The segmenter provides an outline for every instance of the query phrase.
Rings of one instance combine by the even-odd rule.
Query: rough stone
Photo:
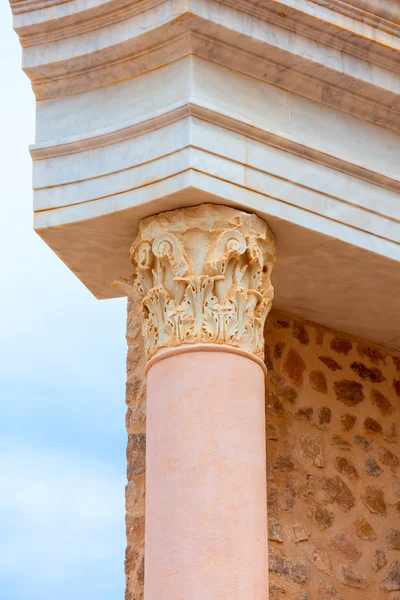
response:
[[[360,589],[365,589],[370,584],[366,576],[354,570],[351,566],[347,565],[341,565],[339,568],[339,578],[342,583],[347,586]]]
[[[303,382],[303,376],[306,366],[304,361],[298,352],[291,348],[290,349],[285,360],[283,367],[283,371],[288,375],[295,385],[301,386]]]
[[[381,587],[384,591],[388,592],[395,591],[400,591],[400,563],[397,559],[396,561],[392,562],[388,570],[387,576],[381,583]]]
[[[380,369],[376,367],[368,368],[365,364],[354,361],[350,366],[353,371],[362,379],[367,380],[373,383],[379,383],[384,381],[387,379],[383,375]]]
[[[332,478],[328,477],[324,478],[323,487],[330,501],[336,504],[345,511],[348,511],[355,506],[355,498],[352,492],[339,476],[336,476]]]
[[[371,486],[367,486],[364,495],[360,496],[362,500],[372,514],[380,514],[386,517],[387,511],[385,499],[384,492],[379,488]]]
[[[279,438],[279,431],[277,427],[268,421],[266,424],[266,436],[268,440],[278,440]]]
[[[353,438],[353,442],[364,450],[364,452],[368,452],[372,450],[373,444],[371,440],[368,440],[364,437],[360,435],[354,435]]]
[[[332,526],[335,518],[334,513],[321,506],[316,506],[312,512],[312,516],[314,520],[322,531],[327,529]]]
[[[400,495],[400,479],[394,478],[393,477],[392,484],[392,489],[395,494]]]
[[[296,524],[292,527],[293,533],[293,538],[296,544],[304,541],[306,541],[310,538],[308,534],[305,530],[303,525],[301,524]]]
[[[367,433],[372,433],[383,434],[383,429],[379,422],[378,422],[370,417],[367,417],[364,422],[364,428]]]
[[[275,344],[274,349],[274,359],[279,359],[281,358],[286,344],[282,342]]]
[[[385,436],[385,440],[389,443],[397,443],[399,440],[399,434],[397,429],[397,425],[394,423],[392,423],[386,435]]]
[[[268,539],[271,541],[275,541],[279,543],[283,543],[282,533],[281,526],[275,519],[269,519],[268,522]]]
[[[400,380],[393,379],[393,387],[395,391],[396,395],[396,396],[400,398]]]
[[[298,323],[294,323],[293,327],[292,336],[296,339],[303,345],[308,345],[310,341],[310,339],[306,329],[302,324]]]
[[[385,537],[387,545],[387,549],[390,550],[400,550],[400,531],[395,529],[390,529],[389,531],[385,533]]]
[[[269,553],[269,571],[276,573],[288,581],[299,583],[304,583],[308,581],[310,576],[309,573],[309,568],[304,561],[295,559],[289,560],[270,550]]]
[[[294,510],[296,498],[296,489],[291,481],[286,481],[283,491],[284,500],[283,505],[283,510],[288,512],[292,512]]]
[[[369,523],[364,518],[357,520],[354,524],[354,528],[357,535],[362,539],[366,541],[372,541],[377,539],[377,535]]]
[[[328,554],[315,546],[311,544],[308,544],[305,550],[306,556],[311,565],[315,567],[319,570],[327,574],[331,574],[331,567]]]
[[[329,425],[331,423],[332,413],[331,409],[329,407],[323,406],[318,409],[317,414],[317,423],[318,427],[322,429],[326,429]]]
[[[350,340],[343,338],[337,336],[331,341],[330,346],[331,349],[340,354],[347,355],[350,351],[352,348],[352,343]]]
[[[290,472],[295,470],[298,468],[296,462],[291,455],[278,453],[274,465],[273,469],[283,472]]]
[[[274,371],[274,367],[273,362],[271,356],[271,352],[270,348],[268,344],[264,344],[264,362],[267,369],[268,373],[270,373]]]
[[[334,389],[336,396],[337,400],[350,407],[356,406],[364,401],[364,396],[362,384],[351,380],[343,379],[345,380],[335,381],[334,384]]]
[[[286,400],[292,404],[294,404],[298,398],[298,394],[296,390],[288,386],[284,387],[276,390],[276,394],[281,398],[285,399]]]
[[[313,463],[316,467],[321,468],[325,466],[322,441],[319,437],[313,435],[301,437],[300,443],[302,455],[307,458],[311,459]]]
[[[267,509],[269,514],[279,514],[279,492],[278,488],[268,486],[267,491]]]
[[[309,377],[311,387],[315,390],[326,395],[328,391],[326,376],[322,371],[311,371]]]
[[[387,416],[393,413],[395,409],[385,395],[384,395],[379,391],[373,388],[370,393],[370,397],[372,405],[376,406],[382,415],[383,416]]]
[[[355,563],[361,558],[362,554],[355,545],[352,541],[345,533],[341,532],[336,534],[332,536],[331,541],[331,546],[337,551],[347,558],[350,562]]]
[[[129,481],[133,475],[142,474],[145,470],[146,441],[146,433],[137,433],[129,435],[127,449],[127,459],[128,463],[127,468],[127,477]]]
[[[397,371],[400,372],[400,356],[392,356],[393,362],[395,366]]]
[[[371,476],[377,477],[382,474],[382,470],[381,468],[375,459],[371,457],[370,457],[365,461],[364,465],[366,472]]]
[[[379,549],[375,551],[373,560],[372,564],[372,568],[376,573],[387,565],[387,561],[386,556],[384,551]]]
[[[345,413],[341,415],[341,422],[342,428],[346,431],[350,431],[354,426],[357,420],[356,416],[349,413]]]
[[[367,356],[373,364],[377,365],[381,362],[385,363],[386,353],[377,348],[372,347],[363,345],[364,344],[359,343],[357,347],[359,353],[361,357]]]
[[[319,360],[322,362],[332,371],[342,370],[342,366],[336,361],[331,357],[327,356],[318,356]]]
[[[290,327],[290,321],[282,318],[278,319],[274,319],[273,322],[273,327],[277,329],[286,329]]]
[[[266,395],[266,409],[268,413],[282,417],[285,416],[285,410],[283,404],[275,394],[269,390],[267,390]]]
[[[285,596],[286,596],[287,592],[287,590],[277,582],[270,582],[269,585],[269,599],[272,600],[279,600]]]
[[[301,407],[295,411],[294,416],[296,419],[309,421],[312,419],[313,415],[313,408],[309,406],[305,406],[307,407]]]
[[[334,462],[334,466],[341,474],[345,475],[350,479],[358,479],[358,474],[357,470],[351,461],[343,457],[336,457]]]
[[[388,450],[381,446],[378,450],[378,457],[380,461],[384,466],[388,466],[394,474],[396,472],[398,467],[400,463],[398,457]]]
[[[342,450],[351,450],[352,446],[351,447],[351,443],[344,439],[343,439],[342,435],[336,434],[332,436],[330,444],[338,447]]]

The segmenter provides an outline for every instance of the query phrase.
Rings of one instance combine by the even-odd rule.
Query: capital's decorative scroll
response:
[[[232,345],[263,358],[264,352],[263,330],[266,317],[271,307],[273,294],[270,276],[275,256],[275,245],[274,236],[264,221],[258,217],[226,206],[204,204],[199,206],[180,209],[160,214],[143,220],[140,224],[139,233],[131,248],[131,261],[134,267],[134,275],[128,280],[118,279],[114,285],[140,303],[143,333],[148,360],[161,348],[201,342]]]

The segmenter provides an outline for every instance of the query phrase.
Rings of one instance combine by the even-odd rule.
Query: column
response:
[[[268,600],[268,580],[264,382],[265,373],[263,328],[273,297],[270,275],[275,255],[274,238],[263,219],[226,206],[204,204],[193,208],[184,208],[150,217],[141,222],[138,235],[131,248],[131,259],[135,272],[129,281],[119,280],[115,284],[136,300],[140,309],[146,357],[147,387],[145,569],[144,599],[152,600]]]

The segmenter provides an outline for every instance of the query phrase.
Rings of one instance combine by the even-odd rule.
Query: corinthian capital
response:
[[[270,276],[275,256],[275,245],[274,236],[264,221],[258,217],[226,206],[205,204],[191,208],[185,208],[160,214],[143,220],[140,225],[138,235],[131,248],[131,261],[134,267],[134,275],[128,280],[117,280],[114,284],[140,303],[143,333],[148,360],[160,349],[199,342],[231,345],[263,358],[264,349],[263,330],[265,319],[271,307],[273,292]]]

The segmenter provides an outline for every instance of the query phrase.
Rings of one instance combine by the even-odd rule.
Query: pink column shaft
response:
[[[264,374],[262,368],[248,357],[224,351],[210,352],[204,350],[168,356],[151,366],[148,372],[146,476],[145,591],[145,600],[268,600],[268,581],[264,388]]]

